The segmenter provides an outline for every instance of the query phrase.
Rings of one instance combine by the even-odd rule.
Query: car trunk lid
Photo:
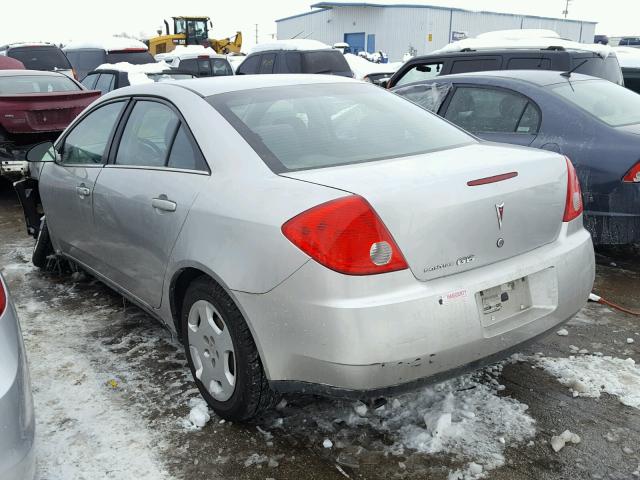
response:
[[[465,271],[515,256],[552,242],[557,238],[561,227],[567,192],[567,174],[565,158],[549,152],[479,144],[416,156],[313,170],[284,173],[287,177],[331,187],[362,196],[372,205],[393,236],[417,279],[424,281]],[[470,186],[468,182],[508,173],[507,178],[489,183]]]
[[[87,106],[100,95],[100,91],[82,90],[83,91],[72,92],[2,95],[0,97],[0,124],[10,133],[34,133],[39,132],[62,131]]]

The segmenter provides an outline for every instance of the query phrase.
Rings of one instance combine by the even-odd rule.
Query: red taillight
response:
[[[4,287],[4,286],[0,280],[0,316],[4,313],[6,306],[7,301],[6,297],[6,293]]]
[[[640,162],[637,163],[637,164],[632,167],[629,171],[623,178],[623,182],[636,183],[640,183]]]
[[[583,203],[581,190],[579,180],[576,172],[569,158],[565,157],[566,161],[568,177],[565,211],[564,213],[563,222],[568,222],[578,217],[583,211]]]
[[[308,210],[287,221],[282,227],[283,234],[295,245],[319,263],[335,271],[350,275],[366,275],[383,273],[401,270],[409,268],[400,250],[382,221],[366,200],[359,196],[348,196],[324,203]]]

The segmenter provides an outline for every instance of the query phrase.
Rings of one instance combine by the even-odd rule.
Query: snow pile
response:
[[[586,397],[599,398],[602,392],[617,396],[622,404],[640,409],[640,369],[630,357],[625,360],[608,356],[572,356],[568,358],[552,358],[548,357],[536,359],[538,364],[558,379],[560,383],[570,388],[574,397]]]
[[[279,40],[257,44],[249,52],[253,53],[271,50],[292,50],[297,51],[314,50],[331,49],[332,47],[319,41],[308,39],[290,39],[286,40]]]
[[[403,64],[399,62],[383,64],[374,63],[356,55],[348,53],[343,56],[357,79],[361,79],[370,74],[375,73],[393,73]]]
[[[181,423],[186,430],[199,430],[204,427],[211,417],[209,411],[206,401],[200,397],[194,397],[189,400],[188,404],[190,408],[190,411],[187,418],[183,419]]]
[[[559,330],[555,333],[559,336],[568,336],[569,333],[567,329],[564,328]]]
[[[581,440],[580,436],[566,429],[563,433],[557,436],[552,436],[550,443],[552,448],[555,452],[559,452],[567,443],[580,444]]]
[[[636,68],[640,69],[640,49],[631,47],[614,47],[613,49],[618,59],[619,63],[622,68]]]
[[[153,57],[157,61],[163,61],[170,62],[176,58],[194,58],[201,55],[214,56],[218,55],[213,48],[200,45],[178,45],[170,52],[157,54]]]
[[[96,68],[96,70],[114,70],[128,73],[128,78],[130,85],[136,85],[153,83],[155,82],[146,75],[149,74],[156,74],[172,69],[164,60],[157,63],[139,64],[133,64],[126,62],[121,62],[113,64],[103,64]]]
[[[63,47],[63,50],[82,49],[99,49],[107,51],[115,51],[129,49],[133,49],[148,50],[148,47],[142,42],[138,40],[129,38],[112,36],[114,37],[96,38],[98,39],[79,41],[71,41]]]

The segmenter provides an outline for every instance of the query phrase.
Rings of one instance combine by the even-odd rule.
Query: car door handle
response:
[[[177,206],[176,202],[169,200],[165,197],[164,198],[160,197],[161,198],[152,198],[152,204],[153,208],[163,211],[172,212],[176,211]]]
[[[79,197],[83,198],[90,195],[92,191],[83,184],[81,185],[76,187],[76,191]]]

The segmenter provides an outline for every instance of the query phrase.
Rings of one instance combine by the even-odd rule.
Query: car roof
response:
[[[498,55],[511,55],[534,54],[539,54],[556,55],[565,53],[569,53],[573,55],[599,55],[595,52],[585,50],[536,48],[510,49],[506,48],[498,48],[494,49],[476,50],[454,51],[443,52],[435,51],[428,54],[414,57],[409,62],[414,63],[438,57],[463,57],[470,56],[472,57]],[[611,54],[616,54],[612,50]]]
[[[186,52],[182,53],[174,55],[176,56],[171,57],[171,61],[176,59],[183,60],[194,59],[203,57],[212,58],[218,58],[226,60],[226,56],[221,54],[204,52]]]
[[[61,73],[51,71],[29,70],[21,69],[23,70],[0,70],[0,77],[25,76],[62,76],[68,78],[67,76]]]
[[[16,43],[11,43],[0,46],[0,49],[4,50],[5,49],[9,49],[27,47],[31,47],[60,48],[56,45],[48,42],[14,42]]]
[[[360,82],[351,78],[330,75],[314,74],[280,74],[276,75],[251,75],[229,76],[209,77],[163,82],[163,85],[175,86],[186,88],[203,97],[219,94],[261,88],[313,84],[329,84],[354,82],[371,85],[365,82]],[[153,94],[155,84],[141,84],[116,91],[121,95],[125,93],[130,95],[147,94]]]
[[[544,86],[571,81],[599,80],[606,81],[600,78],[577,73],[572,73],[570,79],[565,78],[560,71],[544,70],[495,70],[491,71],[474,72],[445,75],[429,79],[428,82],[439,81],[451,81],[464,79],[500,78],[526,82],[540,86]],[[414,82],[418,84],[424,82]]]

